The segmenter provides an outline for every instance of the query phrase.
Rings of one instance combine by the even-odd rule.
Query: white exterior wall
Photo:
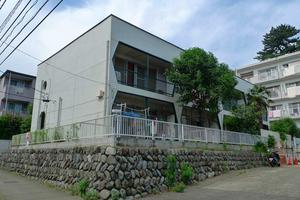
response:
[[[105,97],[98,101],[97,95],[101,89],[106,94],[105,90],[107,58],[107,41],[110,41],[110,32],[111,20],[109,18],[83,35],[44,62],[39,65],[36,84],[36,88],[40,90],[42,81],[47,81],[48,84],[45,97],[38,91],[35,92],[35,98],[39,99],[49,97],[50,100],[55,100],[48,103],[44,103],[39,100],[35,100],[34,102],[31,131],[38,129],[39,115],[42,111],[46,112],[46,119],[45,128],[55,127],[57,125],[59,98],[62,98],[61,120],[59,125],[64,125],[96,118],[104,116],[104,107]],[[80,77],[55,69],[57,68],[80,75]],[[85,77],[92,80],[80,78]]]
[[[239,75],[247,73],[253,71],[254,77],[248,80],[254,84],[261,85],[267,87],[267,88],[280,85],[280,96],[275,98],[271,98],[272,101],[269,106],[282,105],[283,109],[282,113],[282,117],[290,117],[294,119],[298,127],[300,127],[300,116],[296,117],[291,115],[287,112],[290,103],[295,103],[300,102],[300,91],[300,87],[293,88],[295,93],[299,93],[298,95],[292,95],[287,92],[286,83],[292,83],[300,81],[300,71],[295,70],[295,66],[300,64],[300,52],[289,54],[268,60],[255,64],[250,65],[243,67],[237,71]],[[259,71],[270,68],[275,67],[278,75],[278,78],[272,78],[268,80],[260,81],[258,78]],[[287,72],[283,73],[282,69],[284,64],[289,64],[289,68],[288,68]],[[269,120],[272,121],[279,119],[280,118],[274,118]]]

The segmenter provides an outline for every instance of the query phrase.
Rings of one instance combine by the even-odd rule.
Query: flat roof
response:
[[[9,73],[16,74],[17,75],[24,76],[30,78],[36,79],[36,76],[31,75],[18,72],[10,70],[6,70],[0,77],[0,79],[1,79]]]
[[[238,69],[237,70],[237,71],[241,71],[250,69],[255,68],[261,65],[265,65],[269,63],[272,63],[277,62],[281,60],[296,56],[300,56],[300,51],[295,52],[291,53],[290,53],[280,56],[273,58],[272,58],[259,62],[247,65]]]
[[[116,16],[112,14],[110,14],[98,23],[80,35],[59,50],[55,53],[49,57],[47,58],[42,62],[37,65],[40,65],[56,55],[57,54],[70,45],[78,39],[96,27],[108,19],[108,18],[113,17],[121,21],[126,23],[127,24],[144,32],[160,40],[177,48],[183,51],[184,51],[184,49],[170,42],[155,35],[135,25]]]

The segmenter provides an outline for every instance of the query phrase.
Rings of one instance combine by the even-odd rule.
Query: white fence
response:
[[[253,145],[258,141],[262,140],[264,141],[267,139],[258,135],[253,135],[244,133],[227,131],[222,131],[218,129],[208,128],[175,123],[154,120],[139,118],[129,117],[118,115],[113,115],[94,120],[87,121],[59,127],[42,130],[30,133],[13,136],[12,143],[13,146],[32,144],[36,144],[54,142],[59,142],[87,138],[110,137],[110,136],[117,137],[138,137],[147,139],[158,140],[194,141],[196,142],[213,143],[241,144],[246,145]]]

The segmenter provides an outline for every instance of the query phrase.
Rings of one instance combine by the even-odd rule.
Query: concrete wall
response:
[[[8,151],[10,149],[11,141],[12,140],[0,140],[0,152]]]

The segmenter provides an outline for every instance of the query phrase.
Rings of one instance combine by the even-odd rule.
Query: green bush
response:
[[[172,189],[172,191],[180,193],[183,193],[186,187],[187,186],[183,183],[176,183],[176,184]]]
[[[276,141],[274,136],[270,135],[268,137],[267,143],[269,148],[275,148]]]
[[[74,195],[80,195],[80,186],[78,181],[77,183],[73,184],[70,189],[71,190],[71,194]]]
[[[267,148],[266,144],[261,141],[258,141],[254,146],[254,148],[255,152],[262,153],[267,153]]]
[[[79,186],[80,196],[84,196],[86,194],[87,190],[89,184],[88,184],[87,180],[83,179],[79,181]]]
[[[167,164],[166,175],[165,173],[166,177],[166,182],[169,187],[173,187],[176,182],[176,166],[177,160],[175,156],[173,155],[169,155],[167,158]]]
[[[90,189],[90,191],[89,189],[83,197],[84,200],[98,200],[100,197],[98,191],[94,189]]]
[[[193,168],[187,163],[183,163],[181,166],[181,178],[184,184],[190,184],[193,176]]]

